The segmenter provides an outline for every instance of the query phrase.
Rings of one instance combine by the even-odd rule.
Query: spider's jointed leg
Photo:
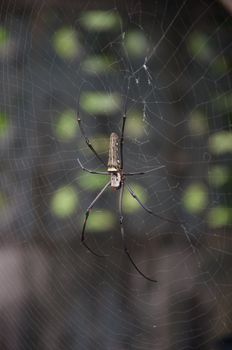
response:
[[[173,224],[177,224],[182,226],[183,224],[183,222],[181,222],[173,220],[163,217],[158,214],[156,214],[149,208],[144,205],[140,200],[135,193],[130,187],[131,186],[127,185],[128,190],[131,195],[139,204],[144,210],[155,217],[156,217],[162,220],[169,222]]]
[[[152,282],[158,282],[155,280],[150,278],[143,273],[137,266],[133,260],[128,250],[125,239],[124,227],[123,222],[124,218],[123,215],[122,204],[124,188],[124,183],[122,183],[122,185],[120,189],[119,206],[120,223],[121,235],[125,252],[130,261],[133,266],[141,276],[148,280]]]
[[[127,119],[127,115],[128,99],[129,91],[130,87],[130,83],[131,77],[129,77],[128,82],[127,89],[126,98],[124,106],[123,118],[121,131],[120,140],[120,155],[121,165],[121,169],[123,169],[124,165],[124,156],[123,152],[124,138],[125,124]]]
[[[87,209],[85,214],[85,218],[82,230],[81,239],[81,243],[94,255],[100,257],[106,257],[103,255],[99,255],[101,254],[96,253],[89,247],[85,241],[85,230],[87,222],[90,212],[90,211],[93,207],[96,202],[105,191],[110,185],[111,182],[108,182],[98,194],[95,198],[91,203]]]
[[[124,175],[129,176],[138,175],[142,175],[158,170],[165,167],[166,166],[162,165],[156,168],[153,168],[149,170],[145,171],[138,172],[128,173],[124,173]]]
[[[85,171],[92,174],[103,175],[109,175],[109,173],[107,172],[102,172],[90,170],[84,167],[79,158],[77,158],[77,160],[79,164],[83,171]]]
[[[82,126],[81,120],[78,116],[77,120],[81,133],[84,138],[87,145],[95,155],[106,168],[106,163],[104,161],[97,152],[94,148],[86,135],[84,130]]]
[[[124,162],[123,156],[123,152],[124,136],[125,124],[127,116],[126,117],[126,113],[124,113],[123,118],[121,133],[120,144],[120,153],[121,165],[121,169],[123,169],[123,160]]]

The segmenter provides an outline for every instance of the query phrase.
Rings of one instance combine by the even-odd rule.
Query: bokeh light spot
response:
[[[232,132],[226,130],[224,131],[217,132],[210,136],[209,139],[209,148],[212,153],[216,155],[219,155],[227,153],[232,153]]]
[[[8,116],[3,112],[0,112],[0,138],[3,138],[8,135],[10,123]]]
[[[135,30],[137,31],[130,31],[126,33],[124,43],[124,47],[127,54],[135,58],[144,57],[147,55],[148,51],[149,44],[147,39],[143,32],[139,31]]]
[[[109,177],[108,176],[85,173],[81,173],[83,174],[80,176],[78,176],[78,183],[80,187],[93,191],[103,188],[104,185],[109,181]]]
[[[187,187],[183,196],[183,202],[184,206],[188,212],[193,213],[199,213],[205,209],[208,203],[208,192],[206,187],[201,183],[193,183]]]
[[[93,11],[88,11],[84,12],[81,18],[81,22],[83,26],[84,27],[89,31],[94,31],[103,32],[107,31],[114,30],[120,27],[121,18],[120,17],[117,13],[111,11],[91,10]]]
[[[67,27],[63,27],[63,28],[58,29],[55,33],[53,37],[53,45],[56,52],[61,58],[66,59],[73,59],[77,57],[79,53],[81,48],[76,31],[71,28]]]
[[[77,207],[78,203],[78,197],[75,188],[72,186],[66,186],[59,188],[54,194],[51,203],[51,209],[54,214],[59,217],[62,218],[68,217],[68,216],[73,214],[75,211]]]
[[[220,206],[212,208],[211,208],[208,214],[208,225],[212,228],[220,228],[224,226],[229,225],[232,221],[232,208]]]
[[[215,187],[219,187],[223,185],[229,180],[230,176],[229,170],[227,167],[223,166],[216,165],[212,167],[209,172],[209,183],[213,185]]]
[[[115,93],[109,94],[101,92],[85,92],[81,94],[80,103],[81,107],[87,112],[90,114],[100,115],[105,116],[109,116],[109,114],[113,114],[119,110],[121,104],[121,100],[119,94]]]
[[[58,138],[59,139],[63,141],[68,141],[76,137],[77,131],[77,125],[76,114],[74,110],[70,109],[63,111],[55,125],[55,133]]]
[[[87,230],[89,231],[96,232],[100,232],[100,231],[104,232],[114,228],[115,222],[115,218],[114,214],[110,211],[106,210],[94,210],[96,211],[92,211],[89,217],[87,225]]]

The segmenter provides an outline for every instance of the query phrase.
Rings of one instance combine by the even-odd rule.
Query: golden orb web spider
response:
[[[144,205],[131,188],[125,181],[127,176],[142,175],[159,169],[165,166],[161,166],[145,171],[136,172],[130,173],[124,172],[123,162],[124,160],[123,154],[124,136],[125,125],[127,117],[125,112],[123,116],[121,134],[120,138],[114,131],[110,136],[109,153],[108,164],[106,164],[99,154],[96,151],[87,137],[81,122],[79,115],[78,115],[77,119],[81,133],[87,145],[103,165],[107,168],[107,172],[89,170],[83,166],[79,158],[77,159],[82,170],[92,174],[105,175],[110,175],[110,180],[97,195],[88,207],[85,213],[85,219],[83,225],[81,236],[81,243],[94,255],[100,257],[106,257],[93,251],[87,244],[85,240],[85,230],[89,215],[91,210],[99,198],[100,198],[107,188],[111,186],[113,190],[120,190],[119,199],[119,218],[121,234],[124,250],[130,261],[139,274],[147,280],[154,282],[158,282],[155,280],[145,275],[137,266],[130,254],[126,242],[125,237],[123,220],[124,220],[122,205],[125,185],[131,195],[145,211],[154,216],[171,223],[180,224],[179,222],[165,218],[155,213],[149,208]]]

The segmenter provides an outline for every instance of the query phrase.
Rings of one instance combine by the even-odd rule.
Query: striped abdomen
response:
[[[110,172],[118,172],[120,169],[119,149],[119,136],[115,133],[111,133],[110,138],[109,150],[108,169],[106,169]]]

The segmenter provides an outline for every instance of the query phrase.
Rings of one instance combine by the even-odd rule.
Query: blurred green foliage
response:
[[[208,144],[209,142],[209,148],[211,152],[215,155],[220,155],[226,153],[232,153],[232,132],[225,130],[224,131],[220,131],[215,133],[209,137]]]
[[[190,114],[189,121],[189,129],[191,130],[191,134],[194,136],[201,136],[207,133],[209,129],[207,117],[203,112],[199,110],[195,110]]]
[[[128,31],[125,36],[124,44],[124,48],[127,54],[132,57],[135,58],[145,57],[147,55],[149,47],[149,43],[143,31],[135,30],[132,31]]]
[[[82,15],[80,21],[83,27],[89,31],[101,32],[105,32],[118,29],[120,28],[121,19],[119,15],[115,12],[111,11],[91,10],[93,11],[85,11]]]
[[[213,79],[229,72],[230,68],[228,56],[221,53],[221,49],[216,40],[212,41],[212,36],[202,32],[192,32],[187,41],[188,50],[194,59],[200,63],[207,73]],[[201,136],[208,133],[212,134],[207,138],[209,151],[214,158],[224,156],[225,154],[232,153],[232,131],[225,129],[226,130],[215,131],[215,129],[211,132],[211,124],[212,114],[210,117],[199,110],[194,110],[189,117],[189,127],[194,136]],[[209,205],[208,201],[209,191],[203,183],[193,183],[187,188],[183,198],[183,204],[188,211],[194,213],[200,213]],[[227,193],[225,192],[221,205],[208,209],[208,223],[211,228],[218,228],[229,224],[228,217],[232,215]],[[214,114],[220,114],[221,122],[224,120],[226,125],[231,118],[232,102],[232,94],[227,90],[215,96],[212,99],[211,106]],[[223,164],[217,165],[211,165],[208,175],[208,185],[214,187],[215,190],[223,186],[230,186],[232,181],[229,166]],[[228,206],[224,205],[227,200]]]
[[[211,208],[209,211],[208,216],[208,225],[212,228],[220,228],[227,225],[232,224],[232,208],[220,206],[216,206],[218,207]]]
[[[58,138],[62,141],[69,141],[77,136],[77,124],[76,115],[75,111],[71,109],[66,109],[68,110],[63,111],[59,117],[59,118],[56,123],[55,128],[55,133]]]
[[[230,173],[228,167],[224,166],[216,165],[212,167],[209,172],[209,183],[213,186],[217,188],[222,186],[230,180]]]
[[[214,54],[213,50],[210,44],[208,36],[205,33],[201,32],[193,32],[190,36],[187,42],[188,46],[188,49],[191,55],[195,57],[195,59],[196,59],[205,63],[207,63],[211,61]]]
[[[75,30],[69,27],[62,27],[55,32],[53,38],[53,43],[54,49],[56,52],[61,58],[70,60],[75,58],[79,55],[81,48],[77,33]]]
[[[10,37],[9,31],[4,27],[2,26],[0,26],[0,50],[3,49],[4,49],[4,48],[8,42]]]
[[[232,107],[232,94],[231,92],[229,93],[223,93],[216,95],[213,101],[213,106],[216,111],[217,112],[222,114],[231,113]]]
[[[83,189],[87,189],[91,191],[99,190],[103,188],[103,187],[109,180],[109,176],[99,175],[86,173],[82,173],[79,177],[78,175],[78,180],[79,186],[83,188]]]
[[[201,63],[206,64],[209,66],[211,73],[218,75],[226,74],[230,69],[229,65],[226,58],[222,53],[218,54],[215,46],[214,48],[211,39],[210,41],[210,36],[202,32],[193,32],[190,36],[187,42],[189,52],[193,57]]]
[[[215,73],[219,75],[225,74],[229,72],[230,68],[229,64],[226,59],[224,55],[218,55],[213,61],[211,65],[214,72]]]
[[[9,118],[6,113],[2,112],[0,112],[0,138],[3,138],[8,135],[10,125],[10,121]]]
[[[8,201],[6,195],[2,192],[0,190],[0,210],[4,209],[6,206]]]
[[[87,57],[84,61],[81,68],[89,74],[94,74],[109,73],[113,68],[114,67],[115,69],[115,64],[113,60],[113,59],[108,56],[102,55],[94,55]]]
[[[100,210],[102,211],[97,210],[93,210],[89,216],[88,222],[87,225],[87,230],[94,232],[102,232],[110,230],[114,228],[116,222],[114,214],[113,215],[112,211],[106,210]]]
[[[141,111],[137,110],[131,110],[127,115],[128,118],[125,130],[125,135],[130,137],[133,138],[140,138],[144,136],[145,135],[144,128],[143,116]]]
[[[201,213],[206,207],[208,203],[208,192],[206,187],[200,182],[193,182],[187,187],[183,196],[183,203],[188,212],[194,214]]]
[[[80,104],[81,106],[87,113],[97,115],[108,116],[118,111],[121,105],[121,99],[119,95],[120,94],[115,93],[109,94],[102,92],[98,92],[86,91],[81,94],[80,100]]]
[[[51,202],[51,210],[54,214],[60,218],[65,218],[71,215],[76,211],[78,203],[78,197],[76,191],[74,187],[70,185],[68,185],[60,188],[54,192]]]

